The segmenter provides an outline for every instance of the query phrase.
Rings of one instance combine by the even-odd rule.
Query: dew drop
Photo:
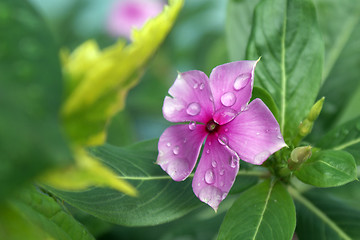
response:
[[[198,88],[198,83],[195,83],[193,87],[194,89]]]
[[[226,135],[221,134],[218,136],[218,140],[221,145],[227,145],[228,143],[228,139]]]
[[[173,150],[174,155],[178,155],[179,154],[179,150],[180,150],[179,146],[175,146]]]
[[[195,130],[196,126],[196,123],[193,121],[189,123],[189,129],[191,130]]]
[[[208,145],[211,146],[212,142],[210,141],[209,140]]]
[[[226,127],[224,131],[227,132],[230,130],[227,128]]]
[[[207,148],[206,153],[209,154],[210,152],[209,148],[208,150]]]
[[[205,182],[208,184],[213,184],[215,180],[214,174],[212,170],[210,169],[206,171],[205,174]]]
[[[260,165],[272,154],[268,151],[264,151],[262,152],[261,152],[256,155],[255,155],[254,159],[253,164]]]
[[[220,99],[222,104],[227,107],[230,107],[234,105],[236,101],[236,97],[234,93],[232,92],[228,92],[224,93],[221,97],[221,99]]]
[[[227,194],[228,193],[223,193],[222,197],[222,201],[223,200],[226,198]]]
[[[163,151],[159,151],[159,157],[160,157],[164,156],[164,152]]]
[[[187,114],[192,115],[190,116],[195,116],[199,114],[201,110],[201,108],[199,104],[195,102],[191,103],[190,103],[187,108],[186,110]]]
[[[188,176],[189,170],[189,166],[186,160],[180,159],[175,159],[177,160],[172,160],[168,165],[166,171],[170,176],[172,178],[177,181],[183,180],[184,179]]]
[[[234,84],[233,86],[235,90],[240,90],[244,88],[248,83],[251,77],[251,75],[246,73],[242,74],[241,74],[235,79]]]
[[[216,160],[212,160],[212,167],[216,168],[215,167],[217,166],[217,164]]]
[[[214,101],[212,96],[210,96],[209,99],[212,103]]]
[[[199,192],[199,196],[198,196],[200,200],[208,204],[212,207],[215,208],[213,207],[217,208],[220,203],[222,199],[222,191],[219,189],[213,186],[206,186]]]
[[[199,88],[201,89],[199,90],[203,90],[205,86],[203,85],[205,84],[201,83]]]
[[[231,168],[235,168],[236,167],[238,162],[239,162],[239,158],[237,154],[232,154],[230,161],[230,166]]]
[[[223,176],[225,172],[225,169],[221,169],[219,173],[222,177]]]
[[[279,139],[283,139],[282,135],[281,134],[281,133],[277,135],[278,140]]]
[[[260,132],[257,132],[256,135],[259,136],[260,134]]]
[[[169,142],[166,144],[169,148],[171,145],[171,143]]]

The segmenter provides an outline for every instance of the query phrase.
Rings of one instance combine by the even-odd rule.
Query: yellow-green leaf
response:
[[[142,73],[142,69],[144,65],[163,41],[172,27],[181,8],[184,2],[183,0],[170,0],[169,6],[165,6],[163,12],[155,18],[148,21],[142,29],[132,31],[133,42],[127,46],[123,40],[101,51],[96,42],[92,40],[87,41],[78,47],[74,52],[70,54],[64,50],[61,54],[63,65],[63,69],[66,85],[65,102],[62,109],[62,117],[64,121],[65,128],[71,140],[78,145],[98,145],[103,144],[106,136],[105,128],[107,123],[113,115],[123,108],[126,95],[130,88],[136,85]]]
[[[117,190],[129,195],[133,196],[137,196],[137,190],[128,183],[120,178],[109,168],[102,164],[96,159],[92,157],[83,149],[76,149],[75,152],[75,156],[76,164],[65,168],[60,168],[49,171],[40,178],[39,181],[44,184],[49,185],[60,190],[69,190],[67,191],[83,190],[89,187],[94,186],[109,187]]]

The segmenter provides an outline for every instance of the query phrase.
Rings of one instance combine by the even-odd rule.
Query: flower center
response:
[[[215,120],[211,120],[206,124],[206,128],[207,132],[212,133],[212,132],[216,132],[219,126],[218,124],[213,121]]]

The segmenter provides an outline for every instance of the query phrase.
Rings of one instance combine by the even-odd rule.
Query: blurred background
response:
[[[113,119],[109,129],[108,142],[118,146],[125,145],[147,139],[158,138],[164,129],[170,125],[163,119],[161,109],[164,97],[177,76],[177,71],[182,72],[197,69],[209,74],[212,68],[228,61],[225,40],[225,18],[227,1],[205,0],[187,1],[173,29],[163,44],[150,61],[139,85],[130,91],[126,103],[125,110],[120,113]],[[101,1],[85,0],[64,0],[60,1],[54,0],[31,0],[32,4],[43,14],[60,46],[72,50],[77,46],[88,39],[95,39],[102,48],[114,43],[119,37],[127,39],[129,37],[120,34],[109,27],[112,21],[116,21],[113,16],[120,13],[118,9],[128,2],[134,2],[134,0],[105,0]],[[146,4],[152,3],[155,7],[164,5],[165,1],[159,0],[142,0],[137,7],[144,8]],[[126,22],[120,20],[116,23],[120,29],[122,24],[126,26]]]

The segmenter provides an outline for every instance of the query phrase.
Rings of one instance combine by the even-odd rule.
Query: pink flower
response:
[[[159,154],[156,162],[176,181],[181,181],[187,178],[194,168],[204,141],[206,139],[201,157],[192,182],[193,191],[198,198],[209,205],[216,211],[221,201],[226,197],[232,186],[239,169],[239,159],[259,166],[272,154],[286,145],[277,122],[272,113],[260,99],[255,99],[248,105],[252,92],[254,77],[254,71],[257,61],[237,61],[218,66],[212,70],[209,78],[202,72],[197,70],[180,73],[174,83],[169,90],[170,97],[165,97],[163,108],[163,115],[170,122],[187,122],[189,123],[171,126],[164,131],[159,140],[158,146]]]
[[[162,11],[164,4],[161,0],[120,0],[115,3],[110,13],[107,23],[107,28],[110,34],[114,36],[122,36],[130,39],[131,31],[134,28],[141,28],[145,23],[149,19],[158,15]]]

